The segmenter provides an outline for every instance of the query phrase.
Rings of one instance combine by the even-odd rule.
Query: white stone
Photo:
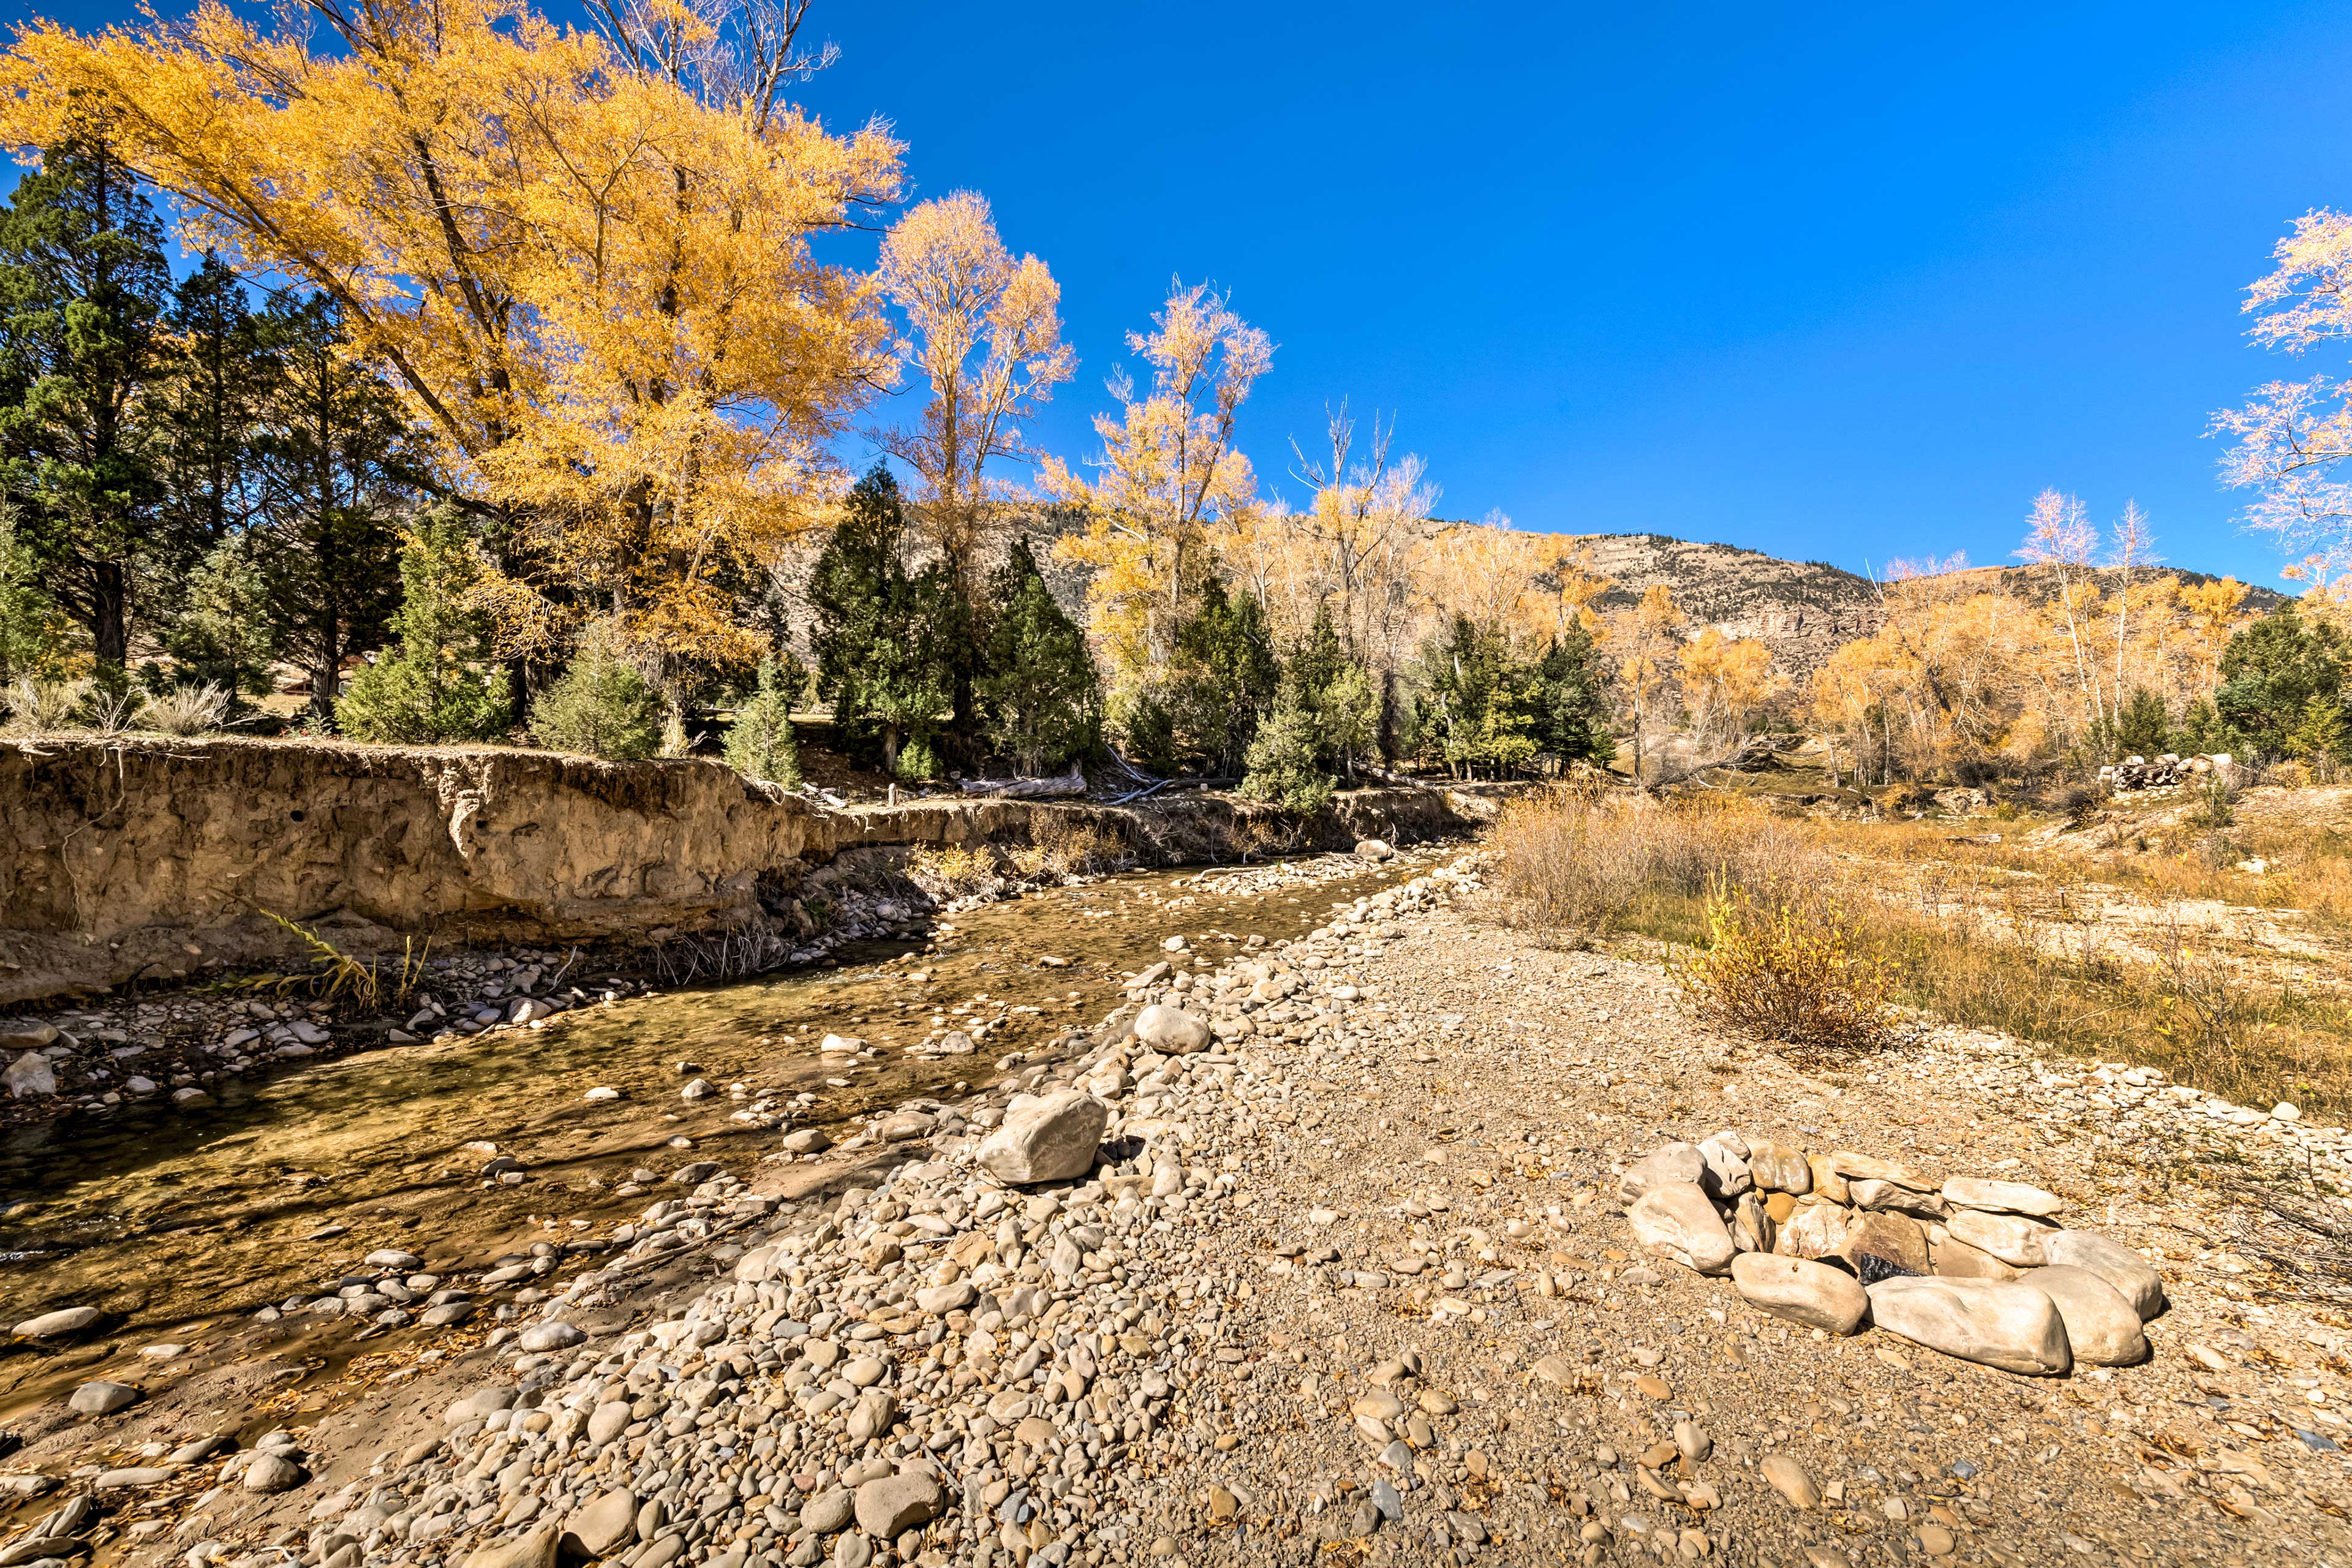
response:
[[[1205,1021],[1181,1009],[1163,1005],[1154,1005],[1144,1008],[1135,1020],[1134,1034],[1138,1042],[1166,1054],[1189,1054],[1206,1049],[1212,1042],[1213,1033]]]
[[[2118,1291],[2145,1321],[2161,1313],[2166,1302],[2161,1275],[2144,1257],[2099,1233],[2063,1230],[2053,1234],[2043,1244],[2044,1261],[2051,1265],[2081,1268],[2099,1276]]]
[[[1901,1276],[1868,1287],[1873,1321],[1878,1328],[1940,1352],[2026,1375],[2063,1375],[2073,1364],[2063,1321],[2049,1295],[2021,1282]]]
[[[1945,1226],[1952,1237],[2011,1266],[2021,1268],[2037,1267],[2048,1261],[2044,1248],[2049,1238],[2059,1233],[2051,1223],[2023,1215],[1964,1209],[1949,1215]]]
[[[2150,1352],[2137,1312],[2124,1296],[2099,1276],[2083,1268],[2061,1265],[2034,1268],[2021,1275],[2021,1282],[2043,1291],[2059,1309],[2075,1360],[2095,1365],[2135,1365],[2147,1359]]]
[[[39,1340],[61,1337],[77,1332],[97,1322],[102,1317],[100,1310],[87,1305],[53,1310],[17,1323],[12,1331],[19,1337]]]
[[[1671,1184],[1651,1189],[1627,1212],[1634,1240],[1643,1250],[1708,1275],[1723,1275],[1730,1269],[1736,1251],[1730,1237],[1704,1190],[1693,1184]]]
[[[981,1167],[1011,1184],[1034,1184],[1079,1177],[1091,1168],[1108,1119],[1108,1107],[1089,1094],[1074,1089],[1023,1102],[1019,1100],[1007,1110],[1004,1122],[982,1143],[976,1157]]]
[[[1955,1209],[2008,1213],[2045,1217],[2056,1215],[2064,1209],[2063,1200],[2053,1194],[2026,1184],[1985,1178],[1954,1177],[1944,1182],[1940,1195]]]
[[[1632,1163],[1620,1180],[1619,1202],[1630,1205],[1653,1189],[1668,1184],[1698,1184],[1706,1179],[1708,1168],[1706,1157],[1696,1146],[1686,1142],[1671,1143]]]
[[[44,1098],[57,1093],[57,1082],[53,1069],[47,1059],[37,1051],[28,1050],[15,1059],[0,1077],[14,1099]]]
[[[1745,1251],[1731,1261],[1731,1279],[1742,1298],[1765,1312],[1842,1336],[1855,1332],[1870,1306],[1867,1293],[1853,1276],[1831,1265],[1805,1258]]]

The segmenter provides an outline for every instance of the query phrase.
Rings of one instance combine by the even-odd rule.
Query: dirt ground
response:
[[[2157,1091],[2128,1093],[2009,1041],[1923,1025],[1892,1051],[1826,1068],[1694,1026],[1664,970],[1635,959],[1548,949],[1496,924],[1468,898],[1396,921],[1394,940],[1326,944],[1360,997],[1339,1023],[1236,1050],[1270,1096],[1243,1108],[1213,1077],[1155,1110],[1199,1122],[1202,1154],[1237,1176],[1235,1200],[1182,1216],[1171,1251],[1139,1243],[1125,1286],[1217,1320],[1218,1352],[1180,1393],[1162,1448],[1142,1449],[1121,1487],[1141,1531],[1066,1537],[1048,1562],[1534,1563],[1697,1560],[1814,1568],[1910,1563],[2240,1564],[2352,1562],[2344,1403],[2352,1399],[2352,1323],[2333,1309],[2293,1298],[2234,1237],[2243,1218],[2206,1172],[2344,1165],[2342,1130],[2222,1123]],[[2158,1264],[2170,1307],[2147,1326],[2148,1363],[2029,1379],[1937,1354],[1879,1331],[1832,1340],[1755,1311],[1725,1282],[1639,1255],[1613,1195],[1623,1166],[1662,1144],[1732,1128],[1814,1152],[1855,1151],[1928,1173],[2022,1180],[2063,1195],[2069,1226],[2105,1231]],[[184,1490],[124,1506],[99,1560],[160,1563],[206,1539],[257,1564],[305,1550],[314,1501],[433,1426],[434,1412],[501,1373],[476,1333],[453,1335],[435,1363],[363,1368],[290,1339],[269,1360],[205,1374],[115,1417],[45,1422],[5,1468],[51,1472],[213,1431],[301,1422],[319,1479],[280,1498]],[[682,1306],[720,1270],[690,1256],[575,1319],[593,1342]],[[1410,1474],[1381,1468],[1360,1430],[1364,1401],[1403,1377],[1420,1400]],[[788,1170],[825,1192],[873,1178],[869,1152]],[[1768,1458],[1799,1464],[1821,1495],[1800,1508],[1764,1478]],[[394,1544],[367,1562],[438,1562]],[[997,1562],[992,1535],[961,1561]]]

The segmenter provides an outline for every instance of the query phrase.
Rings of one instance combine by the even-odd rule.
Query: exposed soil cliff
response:
[[[1223,856],[1255,808],[1215,796],[1155,809],[992,801],[919,801],[887,808],[834,813],[702,760],[615,764],[541,752],[488,748],[406,749],[252,740],[64,739],[0,742],[0,1002],[278,960],[293,947],[273,913],[320,930],[346,950],[370,952],[430,932],[435,943],[650,940],[756,920],[763,895],[791,889],[806,869],[852,847],[1026,842],[1041,816],[1080,816],[1150,864]],[[1469,797],[1410,789],[1356,792],[1304,829],[1304,848],[1374,836],[1409,840],[1459,827]]]

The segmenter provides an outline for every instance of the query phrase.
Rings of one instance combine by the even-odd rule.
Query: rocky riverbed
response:
[[[2350,1545],[2342,1403],[2352,1392],[2344,1319],[2279,1293],[2208,1169],[2344,1175],[2343,1131],[2222,1107],[2129,1068],[2044,1062],[2023,1045],[1921,1024],[1893,1051],[1831,1071],[1694,1027],[1655,964],[1539,948],[1481,919],[1478,866],[1469,860],[1343,905],[1303,939],[1254,947],[1167,900],[1164,936],[1109,1026],[1008,1062],[971,1091],[883,1103],[831,1148],[696,1159],[648,1173],[634,1215],[454,1284],[397,1247],[375,1248],[334,1284],[332,1318],[273,1305],[272,1341],[182,1377],[94,1360],[89,1383],[27,1416],[0,1483],[24,1498],[0,1564],[70,1559],[327,1568],[532,1568],[597,1560],[635,1567],[1255,1562],[1899,1563],[2337,1562]],[[1620,1205],[1629,1170],[1666,1143],[1703,1144],[1731,1130],[1745,1148],[1864,1152],[1935,1187],[1955,1175],[2043,1191],[2160,1273],[2168,1309],[2145,1324],[2148,1360],[2034,1377],[1940,1355],[1867,1323],[1848,1338],[1757,1310],[1734,1284],[1647,1255]],[[381,1314],[455,1308],[451,1322],[368,1354]]]

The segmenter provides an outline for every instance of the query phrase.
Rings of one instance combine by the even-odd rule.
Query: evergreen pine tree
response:
[[[397,647],[354,678],[335,708],[336,722],[345,733],[362,740],[409,744],[493,740],[506,731],[511,717],[504,694],[487,684],[478,667],[489,658],[487,618],[467,600],[478,576],[472,542],[462,521],[448,511],[437,511],[422,518],[405,539],[400,558],[403,603],[390,624]]]
[[[1083,632],[1055,603],[1024,537],[1015,541],[1003,566],[992,575],[989,596],[995,617],[977,689],[993,745],[1013,756],[1023,772],[1034,775],[1057,767],[1095,744],[1098,724],[1099,682]]]
[[[1351,663],[1343,667],[1326,687],[1316,710],[1327,760],[1353,780],[1358,761],[1371,749],[1376,738],[1380,708],[1378,690],[1368,669]]]
[[[321,722],[331,715],[346,658],[382,643],[399,600],[398,534],[393,521],[394,508],[422,482],[422,463],[412,451],[412,437],[388,388],[351,356],[338,310],[330,300],[279,298],[272,301],[263,326],[276,365],[265,392],[266,419],[251,447],[259,512],[255,557],[264,592],[262,606],[278,652],[310,673],[310,710]]]
[[[243,282],[210,250],[194,271],[177,284],[163,323],[170,352],[159,366],[157,419],[170,437],[156,444],[162,543],[174,580],[253,520],[256,502],[251,447],[276,361],[260,321],[254,314]]]
[[[2171,749],[2184,755],[2222,753],[2237,756],[2244,754],[2250,746],[2247,736],[2222,719],[2210,697],[2200,697],[2191,702],[2172,739]]]
[[[2170,719],[2161,697],[2146,687],[2136,688],[2114,723],[2115,753],[2117,757],[2135,754],[2152,758],[2163,753],[2171,732]]]
[[[175,685],[214,684],[229,695],[232,712],[241,708],[245,697],[264,695],[271,689],[268,668],[275,650],[265,613],[266,587],[255,559],[255,542],[249,533],[234,532],[217,542],[178,585],[176,615],[163,631],[163,645],[175,661]]]
[[[2221,683],[2214,697],[2220,718],[2246,737],[2253,748],[2272,756],[2289,751],[2292,737],[2314,696],[2337,700],[2346,682],[2347,655],[2344,637],[2332,623],[2323,620],[2305,625],[2292,601],[2231,636],[2219,665]]]
[[[665,707],[659,696],[635,668],[620,656],[610,623],[597,623],[582,637],[564,673],[531,705],[529,726],[532,740],[551,750],[576,752],[613,761],[645,760],[662,749]]]
[[[1246,749],[1246,773],[1240,788],[1244,795],[1268,801],[1303,816],[1320,810],[1331,798],[1334,782],[1319,763],[1325,740],[1322,721],[1299,684],[1286,682],[1270,714],[1257,727]]]
[[[778,659],[772,654],[761,660],[756,689],[740,706],[722,744],[725,760],[742,775],[794,788],[800,784],[796,741],[790,717],[791,694],[795,683],[786,679]]]
[[[937,770],[937,755],[928,738],[950,700],[949,675],[939,640],[940,604],[947,595],[943,572],[938,565],[910,574],[904,561],[906,525],[898,486],[887,468],[878,465],[851,490],[843,517],[814,564],[806,592],[817,621],[812,634],[819,695],[834,704],[836,731],[845,743],[877,749],[885,771],[901,775],[900,750],[911,741],[920,742],[908,768]]]
[[[165,363],[158,325],[172,288],[160,225],[132,175],[94,124],[44,154],[41,168],[24,177],[0,219],[0,452],[11,497],[19,504],[19,539],[44,563],[49,594],[88,629],[102,677],[120,682],[126,665],[136,576],[157,551],[153,515],[160,490],[150,388]]]
[[[1212,574],[1202,584],[1195,615],[1178,633],[1168,700],[1177,747],[1207,758],[1220,773],[1232,773],[1245,766],[1246,751],[1259,721],[1277,697],[1281,676],[1260,607],[1254,597],[1229,598],[1221,581]]]
[[[2287,740],[2287,749],[2294,756],[2315,763],[2328,763],[2352,760],[2352,716],[2348,716],[2344,703],[2336,698],[2315,694],[2309,698]]]
[[[1609,680],[1591,637],[1580,621],[1572,621],[1562,634],[1551,639],[1532,670],[1535,705],[1532,736],[1538,748],[1558,756],[1563,763],[1583,761],[1604,766],[1615,756],[1615,739],[1608,728]]]
[[[16,509],[0,500],[0,689],[22,679],[50,674],[63,650],[58,611],[42,584],[42,567],[32,552],[19,541]]]

